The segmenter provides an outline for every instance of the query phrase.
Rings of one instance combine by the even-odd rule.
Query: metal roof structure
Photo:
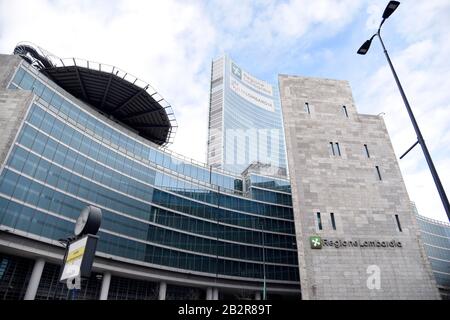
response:
[[[127,73],[116,67],[75,58],[67,59],[61,59],[30,43],[19,43],[14,50],[14,53],[20,56],[61,87],[77,98],[90,105],[136,131],[141,136],[161,146],[165,146],[173,141],[177,125],[173,110],[169,104],[148,84]]]

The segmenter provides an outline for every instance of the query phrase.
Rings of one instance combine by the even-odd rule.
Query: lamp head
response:
[[[400,4],[400,2],[398,1],[390,1],[386,7],[383,13],[382,19],[387,19],[397,8]]]
[[[361,55],[365,55],[368,51],[369,49],[373,38],[369,40],[366,40],[362,46],[361,46],[357,52],[357,53]]]

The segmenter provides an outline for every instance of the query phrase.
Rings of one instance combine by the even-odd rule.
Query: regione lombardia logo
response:
[[[322,247],[322,242],[321,237],[316,235],[317,236],[311,236],[310,239],[310,244],[312,249],[321,249]]]
[[[233,74],[238,78],[241,79],[242,75],[241,69],[235,64],[233,62],[231,66]]]

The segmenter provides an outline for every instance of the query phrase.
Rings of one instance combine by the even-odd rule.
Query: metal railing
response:
[[[417,217],[421,219],[437,225],[440,225],[445,227],[450,228],[450,223],[434,219],[424,216],[419,213],[415,204],[415,202],[411,201],[410,202],[410,203],[413,208],[413,210]]]
[[[151,85],[131,74],[117,67],[110,65],[78,58],[61,58],[30,42],[21,42],[16,45],[16,49],[22,47],[30,47],[36,51],[39,55],[43,57],[56,68],[76,66],[100,72],[111,73],[137,87],[146,91],[165,111],[171,126],[169,130],[169,134],[163,146],[173,143],[173,142],[178,126],[173,108],[171,106]]]

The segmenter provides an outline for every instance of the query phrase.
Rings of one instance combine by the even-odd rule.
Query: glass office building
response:
[[[355,237],[355,232],[340,231],[355,226],[352,210],[333,210],[329,220],[320,218],[320,213],[316,208],[324,207],[323,199],[306,212],[307,218],[294,218],[292,194],[298,211],[301,205],[311,205],[315,195],[305,195],[299,200],[298,186],[283,176],[285,173],[284,136],[265,135],[266,129],[280,129],[283,135],[282,123],[278,126],[277,88],[250,76],[226,56],[212,63],[209,153],[215,145],[220,154],[208,154],[208,164],[203,164],[174,153],[166,148],[173,141],[177,121],[170,105],[150,86],[116,67],[78,59],[60,59],[31,44],[17,45],[14,55],[0,55],[0,299],[71,299],[66,283],[58,282],[65,246],[60,241],[72,236],[75,221],[81,210],[90,204],[102,209],[103,221],[91,277],[83,279],[77,299],[262,299],[264,291],[269,299],[312,299],[301,293],[298,250],[310,249],[296,233],[294,225],[309,223],[315,228],[315,216],[319,213],[320,230],[315,232],[333,238],[342,236]],[[359,248],[310,250],[317,261],[302,275],[313,286],[334,284],[325,291],[332,298],[343,298],[340,289],[348,285],[349,292],[362,292],[361,297],[367,297],[365,265],[352,279],[345,272],[361,267],[356,260],[364,254]],[[426,251],[443,299],[449,299],[449,225],[417,216]],[[389,285],[408,286],[406,292],[416,291],[417,283],[408,279],[418,258],[418,250],[379,251],[382,258],[376,263],[389,263]],[[392,219],[375,219],[357,237],[384,234],[416,249],[417,241],[408,238],[418,233],[396,230]],[[310,112],[321,113],[315,102],[291,106],[305,121],[310,121]],[[338,116],[328,118],[339,130],[352,118],[338,112],[338,105],[329,106]],[[329,163],[343,163],[345,155],[328,155],[328,142],[315,150],[322,150]],[[315,170],[309,177],[303,172],[298,181],[307,188],[312,176],[322,179]],[[370,160],[391,159],[383,155],[376,159],[376,140],[372,140]],[[360,182],[367,188],[375,186],[372,171],[367,171],[367,181]],[[404,212],[401,225],[404,230],[414,230]],[[390,187],[399,185],[386,172],[383,183]],[[311,139],[308,145],[322,142],[317,135],[302,136]],[[337,249],[342,259],[323,262],[327,254],[334,258]],[[391,211],[381,206],[371,218]],[[221,161],[231,154],[233,160],[228,167]],[[347,167],[350,170],[366,164],[365,160]],[[211,128],[232,133],[215,135]],[[397,262],[416,261],[399,268]],[[360,128],[373,133],[370,123]],[[326,121],[314,123],[318,131]],[[355,149],[360,155],[362,145],[359,141]],[[399,298],[398,292],[384,298]],[[327,190],[319,196],[333,194]],[[349,108],[350,117],[354,117],[353,109]],[[354,183],[340,184],[346,188]],[[248,146],[256,144],[256,151]],[[251,131],[252,124],[259,130]]]
[[[57,60],[35,46],[26,45],[17,47],[16,55],[0,55],[0,108],[14,128],[7,126],[1,129],[2,136],[10,138],[2,142],[2,165],[0,175],[0,299],[65,299],[69,296],[65,284],[57,282],[64,248],[59,240],[72,236],[74,223],[80,212],[88,204],[102,209],[103,217],[92,277],[83,280],[79,299],[175,299],[260,298],[265,286],[269,297],[300,297],[299,278],[293,216],[289,181],[251,173],[245,177],[187,159],[164,148],[173,138],[175,122],[171,108],[149,85],[138,85],[139,80],[116,68],[81,60]],[[274,103],[275,111],[258,110],[261,114],[277,112],[279,105]],[[276,153],[281,157],[282,145]]]
[[[256,78],[241,68],[226,55],[212,61],[210,96],[207,157],[209,165],[239,174],[253,164],[266,164],[265,172],[271,175],[287,176],[285,142],[279,94],[278,87]]]
[[[425,250],[432,268],[433,273],[435,277],[437,285],[443,300],[450,300],[450,224],[425,217],[417,213],[416,205],[412,205],[416,213],[416,217],[421,234]]]

